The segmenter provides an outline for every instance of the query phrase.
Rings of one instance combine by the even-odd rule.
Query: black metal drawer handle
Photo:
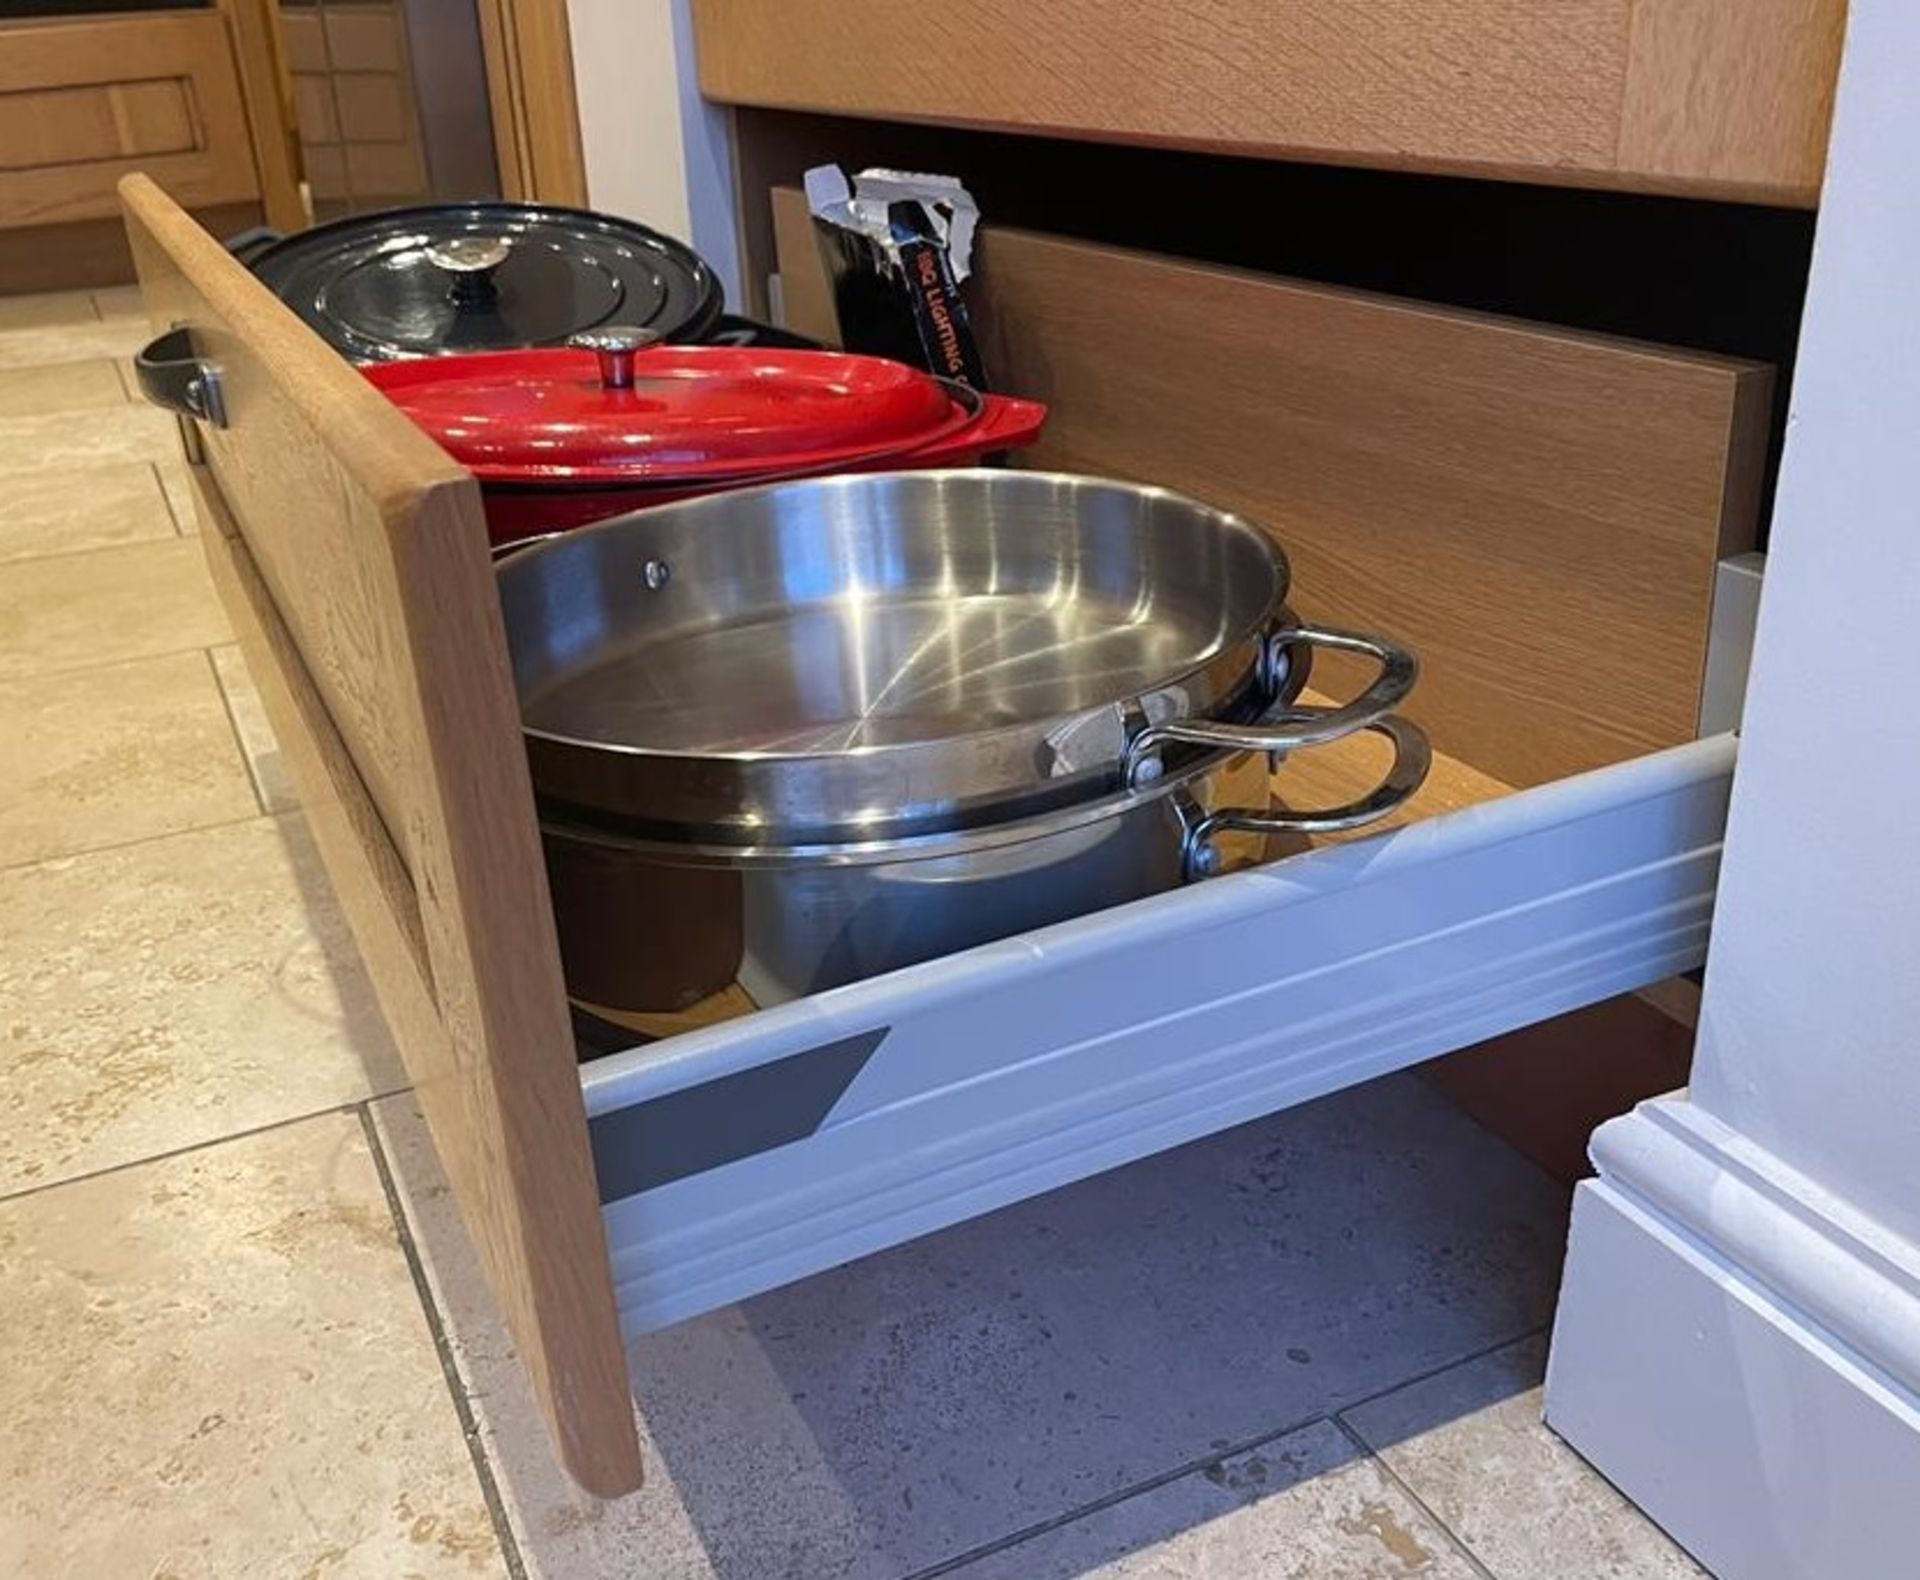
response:
[[[143,396],[152,404],[221,428],[228,426],[220,371],[214,364],[198,359],[189,327],[176,328],[148,344],[135,358],[136,378]]]

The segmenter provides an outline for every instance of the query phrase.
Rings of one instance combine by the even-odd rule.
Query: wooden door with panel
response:
[[[551,911],[477,486],[150,181],[135,175],[121,189],[135,261],[153,322],[185,326],[191,352],[170,371],[203,381],[179,399],[207,410],[210,377],[218,420],[195,420],[195,479],[210,567],[297,783],[327,870],[372,977],[466,1223],[569,1471],[589,1491],[611,1496],[639,1485],[640,1463]]]

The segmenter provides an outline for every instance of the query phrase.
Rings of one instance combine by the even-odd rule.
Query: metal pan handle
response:
[[[1374,726],[1407,697],[1417,680],[1420,665],[1414,653],[1382,638],[1329,627],[1297,626],[1269,637],[1269,671],[1283,677],[1290,649],[1301,646],[1351,652],[1376,659],[1382,672],[1358,698],[1333,708],[1291,707],[1268,719],[1239,723],[1183,718],[1148,725],[1130,742],[1126,764],[1128,784],[1148,783],[1160,775],[1159,748],[1176,742],[1220,750],[1262,751],[1275,754],[1326,743]]]
[[[133,364],[142,396],[155,405],[220,429],[228,425],[220,368],[197,357],[190,329],[182,325],[151,342],[138,353]]]
[[[1393,742],[1395,757],[1386,774],[1372,790],[1350,803],[1332,808],[1285,812],[1245,808],[1224,808],[1200,816],[1187,830],[1182,855],[1182,874],[1188,882],[1218,872],[1221,858],[1212,841],[1222,831],[1260,834],[1337,832],[1359,827],[1388,816],[1411,798],[1427,777],[1431,764],[1431,747],[1423,731],[1403,717],[1388,714],[1364,727]]]

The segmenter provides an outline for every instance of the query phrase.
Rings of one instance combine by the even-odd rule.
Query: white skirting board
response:
[[[1920,1573],[1912,1505],[1920,1483],[1920,1249],[1899,1239],[1682,1099],[1661,1099],[1600,1128],[1592,1146],[1600,1176],[1577,1190],[1567,1278],[1556,1323],[1547,1383],[1547,1422],[1721,1580],[1887,1580]]]
[[[1726,735],[1512,796],[1366,841],[1329,847],[592,1062],[583,1071],[622,1318],[631,1333],[664,1325],[1195,1138],[1694,967],[1703,961],[1736,748]],[[779,1115],[742,1142],[737,1115]]]

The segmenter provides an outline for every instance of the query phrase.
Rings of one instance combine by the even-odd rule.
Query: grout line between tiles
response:
[[[484,1449],[480,1427],[469,1399],[450,1341],[369,1104],[365,1102],[353,1105],[371,1152],[399,1242],[483,1496],[510,1580],[529,1580],[489,1458]]]
[[[0,861],[0,874],[29,869],[58,861],[66,861],[128,849],[145,844],[189,834],[242,826],[259,820],[262,814],[256,811],[244,816],[145,834],[128,839],[79,849],[49,852],[17,861]]]
[[[257,804],[263,815],[272,816],[273,812],[254,759],[233,709],[232,699],[228,692],[211,648],[206,648],[204,653],[231,732],[238,748]]]
[[[1422,1513],[1426,1516],[1452,1545],[1480,1580],[1499,1580],[1459,1534],[1398,1474],[1382,1455],[1376,1453],[1341,1417],[1335,1416],[1332,1423],[1377,1469],[1384,1479],[1394,1486]]]
[[[126,553],[130,550],[148,549],[176,541],[181,536],[176,530],[173,534],[129,539],[118,542],[95,543],[84,547],[56,549],[46,552],[14,556],[5,562],[11,565],[33,565],[56,561],[70,561],[92,557]],[[83,475],[76,482],[76,490],[84,492],[85,480]],[[170,505],[168,509],[170,524],[172,520]],[[110,664],[119,660],[104,661]]]
[[[1321,1422],[1329,1422],[1362,1446],[1369,1458],[1380,1459],[1341,1418],[1343,1414],[1408,1387],[1481,1359],[1548,1330],[1544,1323],[1529,1328],[1394,1381],[1371,1392],[1344,1401],[1323,1412],[1260,1433],[1241,1442],[1202,1455],[1080,1505],[909,1572],[900,1580],[933,1580],[1013,1546],[1116,1505]],[[1483,1565],[1469,1553],[1478,1573],[1489,1580]],[[1448,1536],[1464,1548],[1450,1528],[1435,1519]]]
[[[152,473],[177,538],[185,539],[193,537],[176,509],[172,495],[167,487],[165,475],[161,468],[164,463],[149,460],[144,463]]]
[[[1408,1387],[1424,1382],[1550,1331],[1551,1322],[1539,1324],[1414,1374],[1409,1375],[1370,1393],[1341,1403],[1328,1413],[1332,1416],[1340,1417]]]
[[[208,644],[196,643],[182,648],[139,653],[135,655],[72,665],[29,670],[0,677],[0,683],[8,685],[29,685],[42,680],[63,679],[131,664],[175,658],[208,651]]]
[[[1248,1452],[1329,1419],[1324,1413],[1305,1417],[1218,1450],[1214,1450],[1092,1500],[906,1574],[901,1580],[933,1580],[1017,1545],[1170,1484],[1220,1462]]]
[[[354,1100],[311,1110],[134,1158],[0,1193],[0,1208],[58,1189],[108,1177],[154,1163],[176,1159],[236,1141],[260,1136],[317,1118],[354,1112],[365,1100]]]

